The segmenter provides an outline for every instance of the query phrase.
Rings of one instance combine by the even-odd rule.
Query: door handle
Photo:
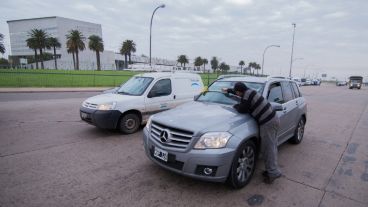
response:
[[[173,99],[176,99],[176,95],[175,96],[174,94]]]
[[[287,108],[285,106],[283,109],[283,113],[286,113],[287,112]]]

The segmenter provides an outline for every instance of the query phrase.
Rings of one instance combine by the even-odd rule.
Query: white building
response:
[[[58,60],[58,68],[63,69],[74,69],[72,55],[67,53],[66,42],[66,35],[73,29],[80,31],[86,39],[85,44],[87,48],[79,53],[79,68],[83,70],[94,70],[97,68],[96,59],[96,55],[94,51],[89,50],[88,45],[88,37],[92,35],[99,35],[102,39],[102,29],[100,24],[91,23],[62,17],[53,16],[51,17],[47,17],[27,19],[13,20],[7,21],[9,28],[9,33],[12,58],[15,64],[19,63],[19,59],[34,55],[34,51],[27,47],[26,41],[29,37],[29,32],[33,29],[41,29],[46,31],[50,36],[58,38],[58,39],[62,47],[56,50],[57,55],[61,57]],[[116,70],[115,61],[115,55],[113,51],[105,51],[101,55],[101,69],[110,70]],[[45,68],[54,69],[54,60],[44,61]],[[53,53],[53,50],[45,50],[49,53]],[[33,65],[28,65],[28,67],[36,67]]]

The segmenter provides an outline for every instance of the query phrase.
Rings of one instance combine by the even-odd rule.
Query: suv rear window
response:
[[[281,87],[281,85],[278,81],[278,83],[275,83],[271,84],[269,89],[268,96],[268,101],[273,102],[280,103],[284,103],[284,100]]]
[[[283,81],[282,84],[282,89],[283,93],[284,101],[287,102],[294,99],[294,96],[293,91],[291,87],[293,87],[289,84],[292,82],[287,81]]]

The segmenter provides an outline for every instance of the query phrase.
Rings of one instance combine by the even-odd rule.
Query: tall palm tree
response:
[[[75,54],[76,60],[75,66],[75,70],[79,70],[79,51],[83,51],[85,48],[84,40],[86,39],[82,33],[80,31],[76,30],[71,30],[66,36],[67,40],[66,44],[68,49],[71,53]]]
[[[4,54],[6,50],[5,51],[5,47],[3,41],[4,35],[0,33],[0,53]]]
[[[128,51],[129,63],[130,64],[132,64],[131,59],[131,54],[136,52],[136,45],[133,40],[126,40],[125,43]]]
[[[27,46],[31,49],[34,50],[35,55],[34,56],[34,60],[36,64],[36,69],[38,69],[39,68],[38,61],[37,49],[38,49],[36,40],[34,38],[30,37],[31,38],[26,39]]]
[[[124,64],[124,68],[128,68],[128,64],[127,59],[129,58],[127,58],[129,53],[129,49],[127,44],[124,42],[126,41],[124,41],[121,47],[120,52],[121,55],[124,55],[125,59]]]
[[[59,69],[57,67],[57,63],[56,48],[60,48],[61,47],[61,43],[59,42],[57,38],[53,37],[49,37],[48,40],[47,46],[51,48],[53,48],[54,56],[54,61],[55,69]]]
[[[199,69],[199,67],[203,64],[203,60],[202,59],[199,55],[198,57],[196,57],[194,61],[194,65],[198,67],[196,68]]]
[[[219,60],[218,62],[217,57],[213,57],[210,62],[212,70],[215,72],[215,70],[218,68],[219,64]]]
[[[254,62],[249,62],[248,67],[250,71],[250,75],[252,72],[252,68],[254,68]],[[254,72],[253,70],[253,74],[254,76]]]
[[[239,65],[241,68],[240,69],[242,75],[243,73],[243,69],[242,69],[245,64],[245,63],[242,59],[239,63]]]
[[[48,36],[49,36],[45,30],[39,29],[33,29],[29,32],[29,36],[35,40],[36,45],[40,52],[41,68],[42,69],[44,69],[43,56],[43,48],[44,50],[47,46],[47,42]]]
[[[75,61],[75,55],[72,49],[67,49],[67,53],[69,54],[72,53],[73,63],[74,70],[76,68]]]
[[[185,68],[185,64],[189,63],[189,61],[186,55],[180,55],[177,60],[177,63],[178,61],[181,65],[181,67],[184,63],[184,70]]]
[[[205,71],[205,65],[208,64],[208,60],[206,58],[202,59],[202,60],[204,68],[204,73]]]
[[[97,68],[98,71],[101,70],[100,61],[100,52],[103,52],[104,50],[104,46],[102,38],[96,35],[92,35],[88,38],[89,40],[89,49],[96,52]]]

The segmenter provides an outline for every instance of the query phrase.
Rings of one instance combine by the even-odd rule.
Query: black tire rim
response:
[[[302,120],[301,119],[298,125],[298,129],[297,136],[298,141],[301,141],[303,137],[304,133],[304,121]]]
[[[255,155],[253,147],[247,146],[242,151],[238,158],[237,163],[238,161],[238,166],[236,170],[236,173],[238,181],[244,183],[242,182],[246,182],[250,177],[253,171],[255,160]]]

